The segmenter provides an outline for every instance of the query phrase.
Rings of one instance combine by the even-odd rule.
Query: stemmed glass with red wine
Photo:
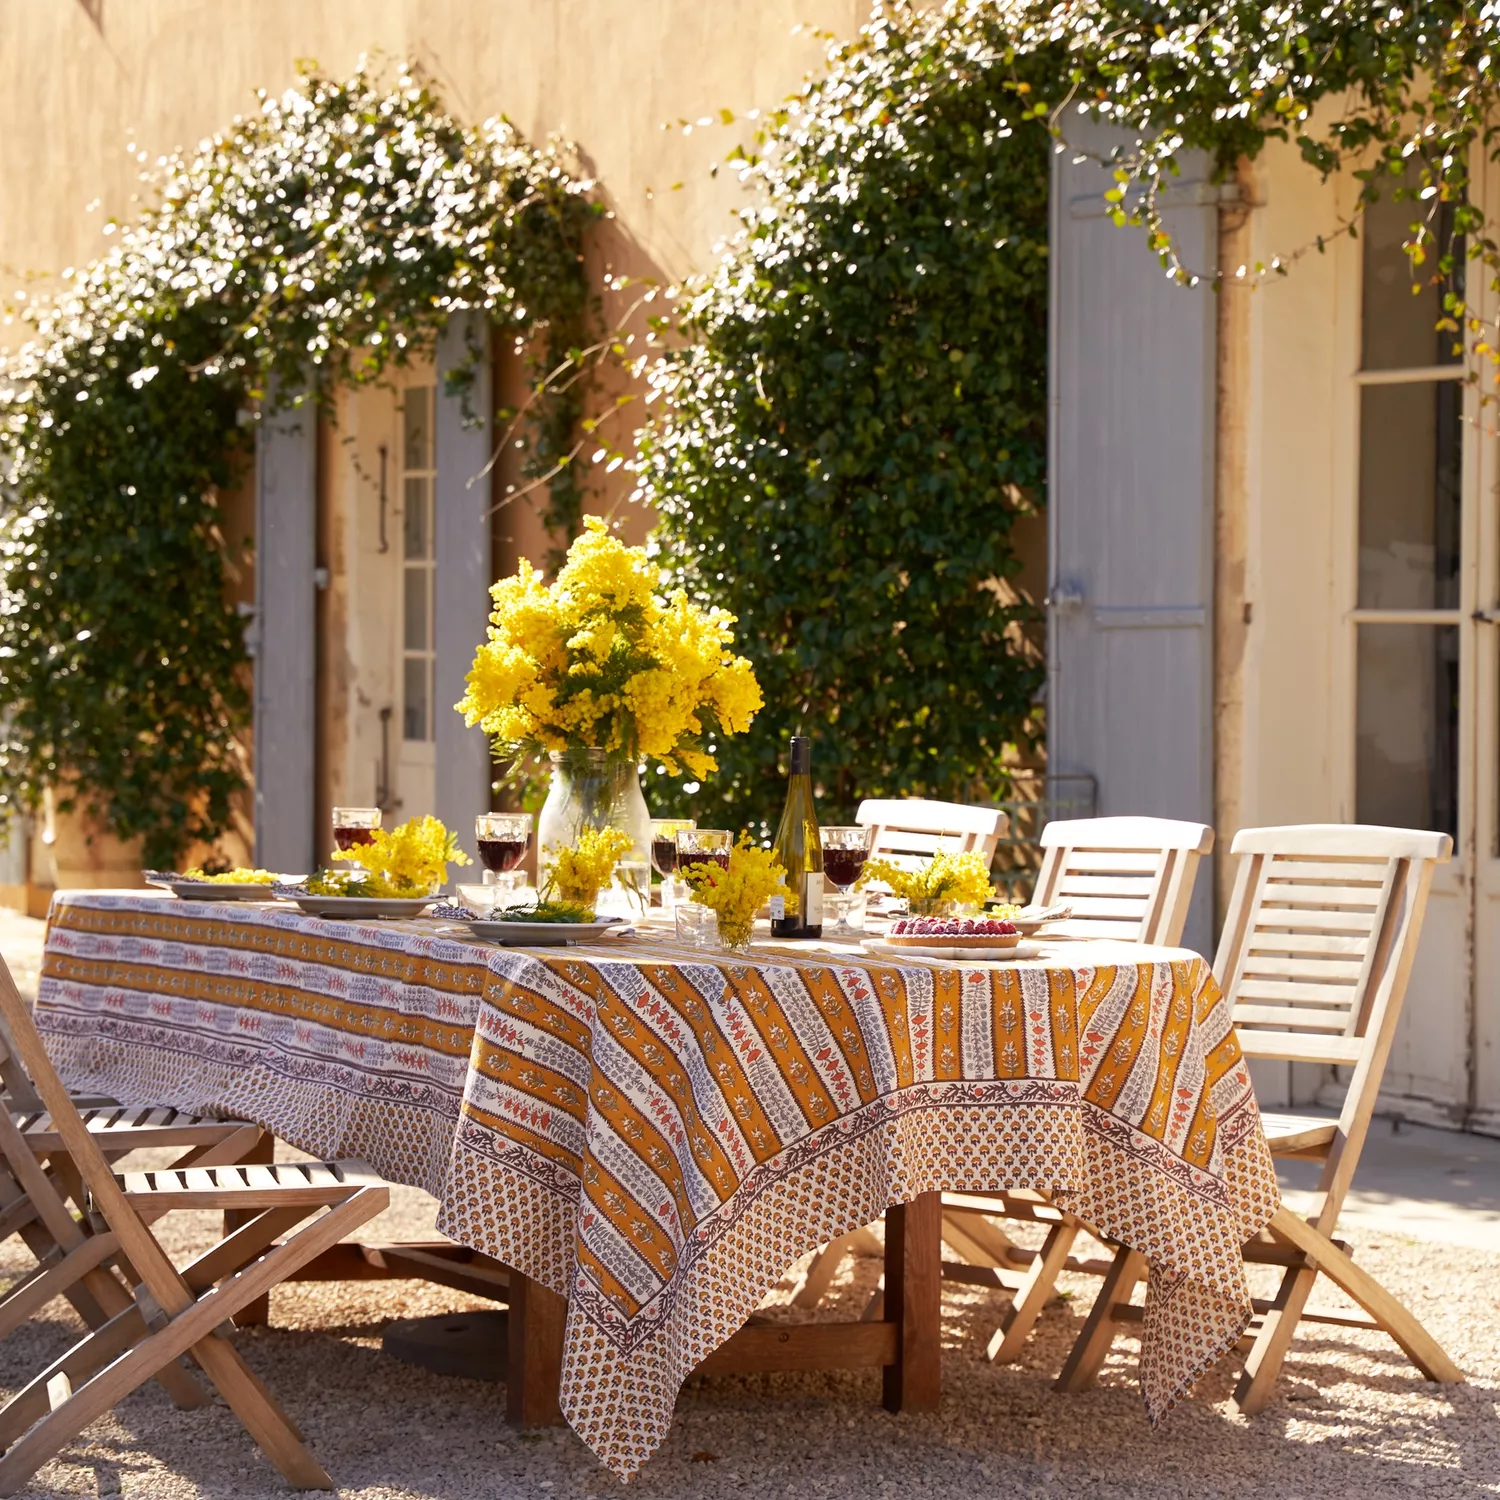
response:
[[[484,869],[483,884],[493,888],[497,898],[502,894],[517,891],[524,883],[524,872],[518,869],[526,855],[532,832],[532,815],[528,813],[488,813],[477,816],[475,828],[478,854]]]
[[[858,880],[869,857],[872,828],[855,826],[828,826],[820,828],[824,878],[840,892],[835,904],[837,914],[835,922],[824,929],[824,935],[837,938],[858,937],[864,934],[850,924],[847,916],[851,900],[848,893]]]
[[[662,907],[668,910],[686,899],[685,883],[678,878],[678,859],[677,836],[679,832],[695,829],[694,819],[670,818],[651,819],[651,864],[661,878]]]
[[[382,813],[380,808],[366,808],[334,807],[332,811],[334,841],[338,850],[346,850],[357,845],[364,845],[373,842],[375,832],[381,828]]]

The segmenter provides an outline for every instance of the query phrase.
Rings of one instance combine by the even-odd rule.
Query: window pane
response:
[[[1398,201],[1392,199],[1396,178],[1381,186],[1384,196],[1366,210],[1361,231],[1363,250],[1363,367],[1367,370],[1418,367],[1459,362],[1453,351],[1457,335],[1436,330],[1436,321],[1443,316],[1442,298],[1445,290],[1463,291],[1463,241],[1453,241],[1451,203],[1434,210],[1431,203],[1409,198]],[[1426,260],[1414,269],[1402,246],[1414,223],[1424,224],[1437,241],[1425,240]],[[1455,260],[1453,282],[1435,283],[1440,256],[1452,252]],[[1419,176],[1415,170],[1408,174],[1407,185],[1416,185]],[[1414,277],[1421,290],[1413,294]]]
[[[1358,627],[1356,790],[1356,820],[1361,822],[1457,833],[1458,656],[1459,634],[1454,626],[1363,624]]]
[[[403,716],[403,738],[408,741],[425,741],[429,739],[429,661],[424,657],[406,657],[404,661]]]
[[[403,629],[403,647],[409,651],[426,651],[429,645],[429,612],[428,589],[429,572],[425,567],[408,567],[404,570]]]
[[[1462,383],[1442,381],[1365,387],[1361,391],[1359,583],[1358,601],[1361,608],[1457,608],[1459,603],[1459,552],[1461,529]]]
[[[404,554],[407,559],[427,559],[430,555],[430,480],[423,478],[407,478],[404,483],[403,518]]]
[[[424,470],[431,467],[430,455],[431,451],[430,412],[432,387],[407,387],[403,400],[403,467],[408,470]]]

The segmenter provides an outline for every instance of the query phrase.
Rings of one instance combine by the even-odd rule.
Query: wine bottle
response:
[[[810,773],[810,738],[794,735],[790,742],[790,766],[786,801],[775,840],[775,852],[786,873],[786,883],[791,897],[772,899],[771,935],[781,939],[818,939],[822,932],[823,860]]]

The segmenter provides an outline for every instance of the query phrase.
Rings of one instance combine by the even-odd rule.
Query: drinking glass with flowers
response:
[[[763,702],[750,662],[733,651],[735,617],[720,609],[698,605],[683,591],[663,592],[661,569],[643,547],[627,547],[597,518],[589,518],[551,584],[524,559],[515,575],[494,584],[488,639],[479,646],[458,711],[490,736],[498,758],[511,760],[513,775],[545,759],[551,762],[551,786],[536,829],[544,880],[550,851],[572,847],[584,828],[615,827],[632,836],[620,864],[645,889],[649,886],[650,822],[637,771],[644,757],[701,779],[718,768],[708,745],[746,729]]]
[[[975,851],[956,853],[940,851],[918,868],[905,868],[885,859],[873,858],[866,862],[858,883],[862,886],[872,881],[882,882],[898,897],[906,901],[913,915],[940,915],[964,907],[980,908],[994,893],[990,882],[988,865],[983,855]]]
[[[738,954],[748,952],[756,912],[774,896],[788,897],[790,893],[785,883],[785,872],[773,850],[759,848],[743,832],[730,852],[727,867],[711,862],[696,862],[682,866],[682,876],[691,888],[693,901],[716,912],[721,945]]]
[[[552,851],[553,856],[542,893],[563,902],[593,911],[601,891],[610,884],[620,860],[631,848],[631,834],[615,828],[584,828],[572,845]]]

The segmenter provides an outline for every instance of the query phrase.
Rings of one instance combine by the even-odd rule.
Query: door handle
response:
[[[1484,609],[1474,611],[1471,618],[1477,623],[1500,624],[1500,607]]]

